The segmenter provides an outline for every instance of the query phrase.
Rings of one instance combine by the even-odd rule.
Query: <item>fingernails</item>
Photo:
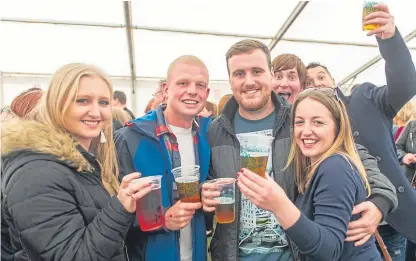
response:
[[[244,173],[244,168],[241,168],[240,171],[242,173]]]

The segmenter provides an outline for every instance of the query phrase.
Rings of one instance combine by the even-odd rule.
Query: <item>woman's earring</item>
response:
[[[106,138],[104,134],[103,129],[100,134],[100,143],[102,143],[102,144],[107,142]]]

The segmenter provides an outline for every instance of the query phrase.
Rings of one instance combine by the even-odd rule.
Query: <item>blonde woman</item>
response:
[[[128,122],[130,117],[127,112],[122,109],[118,107],[114,107],[113,105],[112,110],[113,123],[114,131],[115,131],[121,128]]]
[[[397,141],[404,128],[410,120],[414,120],[416,117],[416,110],[413,105],[412,101],[410,101],[404,105],[393,119],[393,130],[394,140]]]
[[[118,169],[112,134],[111,114],[112,86],[107,76],[95,67],[82,64],[69,64],[62,67],[54,74],[48,90],[41,100],[34,116],[37,121],[16,119],[3,124],[2,141],[2,190],[4,197],[2,204],[2,213],[8,225],[16,259],[25,260],[127,260],[124,247],[124,242],[127,232],[135,217],[136,201],[150,191],[152,185],[141,179],[133,183],[140,175],[136,172],[126,176],[119,185],[118,180]]]
[[[293,164],[295,168],[297,186],[300,194],[293,204],[287,196],[283,189],[269,177],[265,179],[244,168],[238,175],[238,185],[242,193],[251,201],[258,206],[272,212],[287,234],[299,251],[301,260],[326,260],[359,261],[382,260],[377,250],[374,237],[369,240],[361,246],[354,246],[354,242],[345,242],[349,222],[358,219],[361,215],[352,215],[353,206],[364,201],[370,193],[370,188],[367,180],[366,173],[356,150],[346,109],[342,102],[337,97],[334,89],[330,88],[312,89],[301,91],[293,105],[292,114],[292,124],[293,128],[292,143],[287,166]]]

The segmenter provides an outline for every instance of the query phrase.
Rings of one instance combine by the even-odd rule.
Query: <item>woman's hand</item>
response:
[[[134,213],[136,210],[136,201],[143,197],[152,190],[152,181],[148,179],[144,178],[139,179],[141,174],[137,172],[124,176],[121,182],[119,191],[117,197],[127,212]]]

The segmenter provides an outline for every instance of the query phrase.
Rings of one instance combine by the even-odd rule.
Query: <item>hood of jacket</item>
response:
[[[81,146],[66,132],[60,132],[53,129],[42,123],[31,120],[13,119],[13,120],[2,123],[1,132],[2,186],[4,186],[10,178],[13,172],[22,166],[33,160],[42,160],[55,161],[68,166],[79,172],[88,172],[93,170],[93,166],[89,162],[83,155]]]

